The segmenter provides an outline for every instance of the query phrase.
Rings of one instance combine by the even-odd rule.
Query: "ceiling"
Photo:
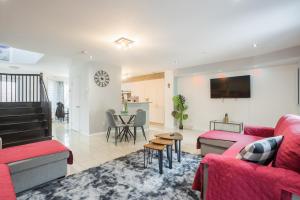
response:
[[[60,58],[64,64],[58,64],[61,67],[67,68],[70,62],[65,62],[80,56],[88,60],[89,56],[80,55],[81,50],[85,50],[99,62],[114,66],[123,66],[123,73],[136,74],[184,67],[188,67],[258,55],[294,46],[300,45],[300,0],[190,0],[186,1],[180,0],[132,0],[128,1],[120,0],[28,0],[24,1],[16,0],[0,0],[0,43],[45,54],[43,66],[54,69]],[[126,37],[136,42],[134,47],[126,51],[115,48],[113,42],[120,37]],[[252,47],[255,42],[256,48]]]

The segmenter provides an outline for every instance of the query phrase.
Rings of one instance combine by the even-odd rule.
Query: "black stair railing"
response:
[[[52,126],[51,107],[51,103],[49,100],[42,73],[38,74],[18,74],[0,73],[0,104],[8,104],[15,105],[19,103],[40,103],[41,109],[42,109],[42,113],[46,114],[47,118],[47,126],[48,128],[47,133],[48,137],[52,135]]]
[[[0,102],[49,102],[48,96],[47,93],[43,79],[43,74],[16,74],[0,73]]]

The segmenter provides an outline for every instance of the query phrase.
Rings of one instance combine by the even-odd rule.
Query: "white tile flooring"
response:
[[[54,122],[53,125],[53,134],[54,138],[58,140],[64,144],[72,150],[74,158],[74,164],[68,166],[68,174],[77,173],[86,169],[97,166],[102,163],[106,162],[125,155],[143,148],[143,146],[146,142],[141,132],[138,132],[137,136],[137,140],[135,146],[132,139],[128,142],[118,142],[117,146],[114,145],[114,133],[113,131],[108,143],[106,140],[106,133],[102,133],[90,135],[90,136],[81,134],[78,132],[70,130],[69,125],[67,124]],[[196,148],[196,138],[200,133],[199,131],[185,130],[182,131],[174,130],[182,133],[183,137],[182,146],[182,150],[193,154],[197,154],[200,152]],[[146,132],[147,139],[152,139],[154,134],[169,132],[173,130],[167,130],[161,127],[152,127]]]

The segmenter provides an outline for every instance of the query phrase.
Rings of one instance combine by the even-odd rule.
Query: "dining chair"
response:
[[[115,121],[114,116],[111,111],[106,111],[106,115],[108,124],[107,136],[106,134],[107,142],[108,142],[111,130],[113,127],[115,130],[115,145],[117,145],[117,140],[120,133],[120,129],[125,127],[126,125],[118,123]]]
[[[142,129],[143,135],[146,141],[147,141],[146,134],[145,136],[144,126],[146,122],[146,111],[139,109],[138,111],[137,109],[136,115],[134,119],[133,124],[131,125],[134,129],[134,143],[135,145],[136,138],[137,128],[140,127]]]
[[[118,121],[119,119],[117,118],[119,117],[115,115],[116,111],[113,109],[108,109],[107,111],[112,113],[115,120]]]

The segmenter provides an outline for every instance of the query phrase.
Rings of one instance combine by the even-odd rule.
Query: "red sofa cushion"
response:
[[[285,131],[284,130],[289,126],[291,121],[295,116],[296,115],[288,114],[283,116],[278,120],[278,121],[275,127],[274,132],[274,136],[283,135],[284,135]]]
[[[287,115],[284,120],[280,126],[279,130],[284,136],[281,146],[280,146],[275,159],[274,164],[275,167],[278,167],[292,170],[300,173],[300,118],[299,116],[291,115]]]
[[[11,178],[9,168],[8,166],[4,164],[0,164],[0,199],[3,200],[16,200],[16,197],[13,184]]]
[[[59,142],[55,140],[47,140],[49,141],[45,141],[33,143],[17,146],[7,148],[0,150],[0,164],[7,164],[18,161],[37,157],[67,151],[69,151],[68,165],[73,163],[73,158],[72,153],[69,149]]]

